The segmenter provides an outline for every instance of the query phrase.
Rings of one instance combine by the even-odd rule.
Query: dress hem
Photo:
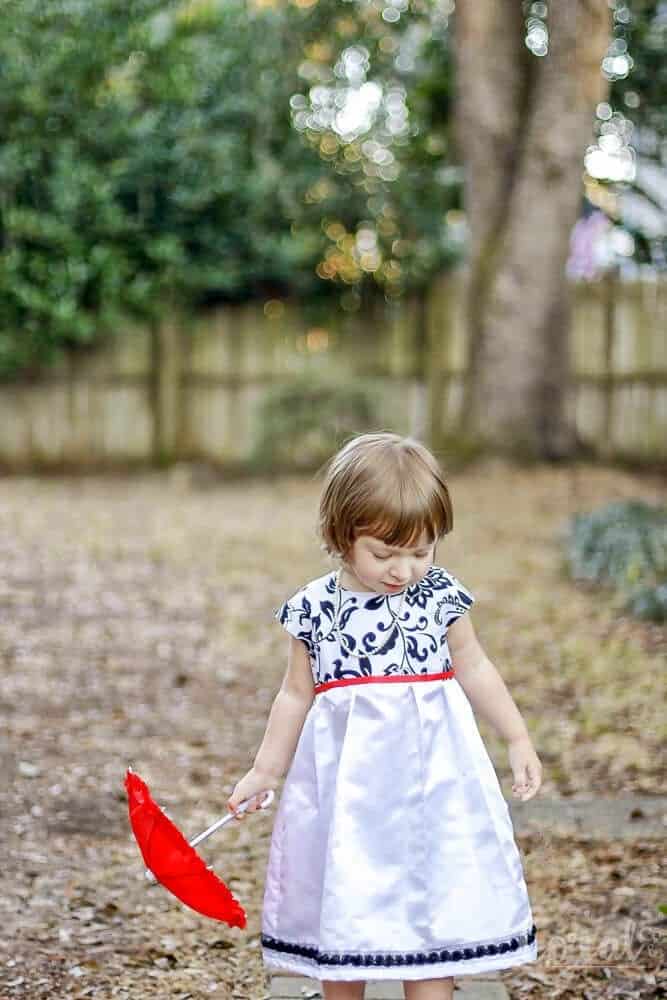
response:
[[[270,969],[281,970],[321,981],[326,980],[368,981],[373,980],[419,980],[480,974],[504,969],[538,960],[537,942],[536,938],[532,943],[516,950],[497,955],[428,964],[394,966],[390,967],[372,965],[339,967],[319,964],[314,961],[286,955],[262,945],[262,955],[265,966]]]

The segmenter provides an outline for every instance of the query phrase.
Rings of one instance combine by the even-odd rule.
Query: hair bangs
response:
[[[421,544],[431,544],[453,529],[453,516],[451,502],[443,474],[436,459],[426,447],[413,438],[403,438],[396,434],[382,432],[360,436],[347,443],[329,462],[320,502],[319,529],[326,551],[344,557],[360,535],[372,535],[391,547],[416,547]]]

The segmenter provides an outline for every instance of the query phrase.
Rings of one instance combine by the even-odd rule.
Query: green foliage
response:
[[[307,57],[299,66],[300,88],[293,98],[293,124],[311,148],[317,150],[330,167],[317,198],[329,244],[318,273],[334,283],[353,286],[346,299],[358,307],[360,285],[380,286],[388,299],[425,287],[436,273],[460,260],[463,249],[462,174],[456,161],[450,134],[453,91],[448,13],[428,0],[413,3],[403,17],[379,0],[342,6],[335,0],[320,0],[303,15],[300,31]],[[363,124],[334,110],[364,106],[360,96],[366,88],[375,88],[376,109]]]
[[[435,273],[459,259],[463,244],[462,179],[450,136],[453,93],[448,10],[431,0],[413,0],[409,5],[321,0],[302,7],[282,0],[273,4],[228,0],[4,0],[0,52],[0,377],[32,372],[70,347],[91,343],[132,318],[155,321],[176,305],[191,310],[226,301],[293,295],[305,300],[338,298],[346,309],[357,309],[365,296],[381,294],[390,299],[426,287]],[[659,64],[660,26],[656,4],[645,2],[632,23],[633,78],[650,113],[665,83]],[[377,106],[366,122],[350,124],[370,93]],[[351,110],[347,125],[340,123],[345,109]]]
[[[343,294],[346,307],[358,307],[357,285],[381,286],[393,292],[425,284],[439,266],[456,252],[442,239],[443,213],[432,209],[443,190],[433,170],[438,163],[398,137],[395,154],[404,160],[396,180],[372,176],[368,161],[329,157],[293,128],[290,101],[312,78],[312,43],[321,31],[330,31],[331,55],[366,38],[377,60],[378,79],[388,87],[398,76],[380,42],[390,34],[406,35],[405,17],[398,28],[354,5],[323,0],[307,11],[290,4],[263,7],[240,0],[91,0],[5,0],[0,41],[0,113],[4,125],[0,156],[0,375],[12,376],[56,359],[63,349],[107,335],[128,316],[153,321],[177,304],[192,309],[224,301],[292,294],[312,298]],[[363,226],[377,228],[389,271],[362,267],[338,283],[323,282],[315,270],[332,246],[326,227],[335,220],[353,235]],[[444,63],[435,92],[442,94]]]
[[[360,428],[378,425],[380,396],[372,382],[357,379],[352,383],[345,383],[311,373],[307,373],[288,382],[270,388],[264,396],[255,416],[255,442],[252,461],[258,466],[275,468],[283,465],[303,469],[315,468],[340,447],[346,437],[359,432]]]
[[[177,302],[193,308],[203,303],[290,291],[312,295],[323,290],[314,270],[326,238],[319,227],[298,224],[305,190],[327,167],[304,147],[289,123],[289,95],[296,86],[294,40],[289,34],[286,15],[277,10],[255,13],[241,0],[206,5],[146,0],[126,4],[118,0],[8,0],[3,9],[3,32],[0,36],[0,113],[4,126],[0,151],[0,375],[11,375],[55,359],[65,347],[92,340],[122,323],[125,316],[154,319]]]
[[[626,42],[628,51],[633,61],[632,69],[628,74],[613,80],[610,96],[613,103],[622,106],[623,110],[637,128],[641,128],[656,136],[656,148],[667,136],[667,61],[664,56],[667,45],[667,20],[661,0],[632,0],[632,3],[619,3],[614,13],[614,37]]]
[[[118,321],[124,300],[146,305],[151,291],[132,261],[133,225],[115,195],[127,128],[117,106],[104,100],[108,72],[131,49],[132,20],[159,8],[158,0],[142,0],[134,5],[131,19],[123,2],[67,4],[59,1],[45,5],[36,0],[7,0],[3,8],[3,31],[0,37],[0,117],[3,123],[3,141],[0,150],[0,201],[2,248],[0,259],[0,374],[29,368],[38,360],[52,360],[61,344],[92,341],[99,330]]]
[[[667,582],[656,586],[636,586],[629,595],[626,607],[635,617],[658,622],[667,622]]]
[[[627,609],[638,617],[660,621],[667,621],[667,508],[650,506],[641,500],[615,501],[595,512],[576,515],[571,519],[569,534],[566,544],[568,565],[573,577],[611,584],[624,594]]]

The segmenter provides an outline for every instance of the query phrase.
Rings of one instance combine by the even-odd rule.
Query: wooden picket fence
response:
[[[450,273],[436,281],[427,297],[394,305],[377,305],[361,314],[331,311],[318,319],[296,303],[277,301],[222,308],[204,317],[174,318],[156,330],[128,326],[99,348],[63,361],[37,379],[0,384],[0,464],[4,469],[97,467],[197,459],[242,468],[253,452],[257,422],[257,408],[268,388],[285,379],[323,375],[347,384],[363,375],[379,389],[378,426],[436,441],[442,430],[460,427],[466,372],[467,345],[461,312],[462,276]],[[582,438],[601,456],[662,464],[667,456],[667,280],[622,281],[617,278],[575,285],[571,346],[573,372],[572,417]],[[442,337],[438,371],[433,373],[428,344]]]

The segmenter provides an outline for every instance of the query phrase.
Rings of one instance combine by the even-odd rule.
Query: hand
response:
[[[227,804],[230,811],[234,813],[236,819],[240,821],[250,812],[257,811],[261,808],[261,804],[267,790],[275,790],[277,783],[275,777],[252,768],[234,787]],[[254,799],[242,813],[237,814],[236,809],[245,799]]]
[[[542,779],[542,765],[533,747],[529,737],[523,737],[516,740],[511,741],[508,747],[508,756],[514,779],[512,790],[515,796],[523,801],[530,799],[535,795],[541,785]]]

